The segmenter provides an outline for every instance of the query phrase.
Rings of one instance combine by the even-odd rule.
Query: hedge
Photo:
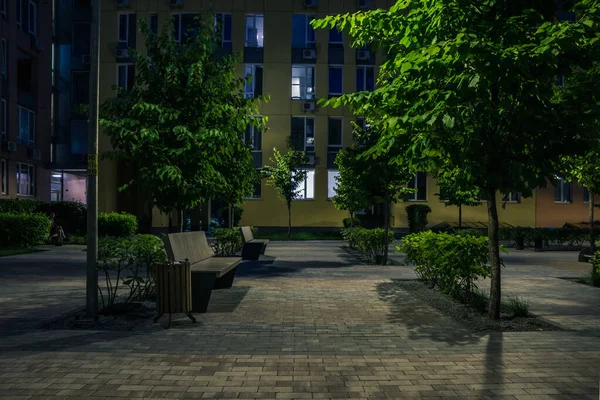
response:
[[[99,213],[98,218],[98,235],[101,237],[129,237],[135,235],[138,230],[138,221],[135,215],[124,213],[118,213],[115,212],[111,213]]]
[[[0,213],[30,214],[32,214],[36,212],[39,203],[37,200],[29,199],[0,199]]]
[[[61,226],[67,235],[78,235],[83,236],[86,234],[87,214],[87,207],[84,203],[67,201],[55,202],[48,202],[31,199],[0,199],[0,213],[7,213],[28,214],[41,213],[49,216],[53,211],[56,215],[56,223]]]
[[[367,229],[360,227],[355,227],[351,228],[346,228],[342,230],[342,237],[348,241],[350,247],[357,250],[372,262],[377,263],[381,263],[385,248],[385,230],[381,228],[371,229]],[[388,243],[394,243],[394,233],[390,230],[388,233]]]
[[[409,233],[415,233],[423,231],[426,229],[428,223],[427,216],[431,211],[431,209],[428,205],[422,204],[413,204],[406,207],[409,229]]]
[[[355,217],[353,218],[344,218],[343,220],[343,224],[344,228],[359,227],[361,226],[361,222],[359,218]]]
[[[569,228],[570,227],[559,228],[541,228],[517,227],[515,228],[502,228],[499,233],[501,240],[510,240],[516,242],[522,240],[524,245],[528,247],[533,247],[536,237],[540,237],[544,246],[560,246],[566,244],[570,246],[581,247],[586,245],[589,240],[589,229]],[[595,231],[597,237],[600,237],[600,229],[596,228]]]
[[[49,237],[51,226],[51,222],[48,217],[42,214],[12,213],[0,213],[0,246],[5,247],[19,247],[26,248],[41,245],[46,243]]]
[[[416,264],[415,271],[421,280],[428,282],[439,287],[443,292],[461,300],[470,300],[476,288],[475,282],[479,279],[488,277],[490,273],[488,247],[488,238],[483,236],[476,236],[469,234],[463,234],[455,235],[447,233],[436,233],[428,231],[409,235],[403,238],[402,245],[396,249],[405,253],[407,262]]]
[[[216,256],[230,256],[236,253],[241,250],[242,246],[242,237],[239,228],[218,228],[214,230],[214,234],[216,241],[212,246]]]

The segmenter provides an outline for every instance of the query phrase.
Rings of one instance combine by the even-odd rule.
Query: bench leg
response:
[[[205,313],[207,310],[211,294],[215,281],[215,274],[207,274],[192,272],[191,276],[192,294],[192,313]]]
[[[230,271],[215,281],[214,289],[228,289],[232,287],[237,267],[235,267]]]
[[[243,246],[242,253],[242,259],[245,260],[258,260],[261,253],[265,253],[264,252],[262,244],[257,243],[253,243],[249,242],[251,243],[247,243]]]

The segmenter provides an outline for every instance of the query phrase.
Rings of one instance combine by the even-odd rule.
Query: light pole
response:
[[[88,318],[96,320],[98,316],[98,274],[96,268],[96,264],[98,252],[98,130],[99,96],[100,28],[100,22],[101,0],[93,0],[92,5],[91,38],[90,96],[89,109],[88,163],[87,168],[87,265],[86,296],[86,314]]]

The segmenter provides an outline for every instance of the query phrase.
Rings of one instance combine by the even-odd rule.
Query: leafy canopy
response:
[[[155,205],[164,213],[175,209],[189,209],[219,193],[224,193],[232,202],[236,202],[250,194],[257,176],[247,172],[254,169],[249,148],[243,142],[242,132],[250,125],[263,129],[266,118],[256,118],[259,103],[264,99],[245,99],[243,90],[244,80],[235,76],[237,56],[219,54],[219,38],[215,33],[212,15],[197,17],[194,31],[187,32],[180,44],[171,36],[172,26],[170,20],[157,36],[150,31],[145,21],[140,21],[149,56],[134,51],[135,79],[132,89],[116,88],[119,96],[102,104],[100,124],[104,127],[104,133],[110,138],[113,150],[107,153],[107,157],[132,161],[139,172],[138,183],[148,190]]]
[[[291,202],[299,197],[301,184],[307,179],[307,171],[301,168],[307,161],[304,152],[295,149],[290,140],[288,140],[288,152],[282,153],[274,147],[274,156],[270,158],[271,164],[263,166],[263,173],[267,178],[267,185],[273,187],[276,191],[279,198],[289,206]]]

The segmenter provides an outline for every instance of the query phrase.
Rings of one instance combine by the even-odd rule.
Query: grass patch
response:
[[[529,310],[529,304],[527,299],[514,296],[510,296],[507,300],[503,305],[506,311],[511,314],[516,318],[525,318],[530,315]]]
[[[80,245],[86,245],[86,238],[85,236],[69,235],[66,241],[65,240],[65,244]]]
[[[288,238],[287,232],[265,233],[259,233],[254,236],[258,239],[268,239],[272,241],[297,241],[320,240],[342,240],[341,233],[337,232],[292,232],[291,237]]]
[[[40,252],[45,250],[30,248],[0,248],[0,257],[12,256],[17,255],[28,254]]]

